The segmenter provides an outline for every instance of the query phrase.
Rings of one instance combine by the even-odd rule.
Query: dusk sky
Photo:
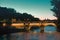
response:
[[[3,7],[13,8],[18,12],[22,13],[27,12],[25,13],[31,14],[36,17],[40,18],[42,20],[46,18],[47,20],[47,18],[50,19],[55,19],[57,18],[53,16],[54,12],[53,12],[49,9],[53,9],[52,8],[50,1],[52,0],[0,0],[0,6]]]

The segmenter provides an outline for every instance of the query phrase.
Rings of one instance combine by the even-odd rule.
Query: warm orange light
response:
[[[6,26],[6,23],[3,23],[3,26]]]
[[[23,27],[25,25],[22,23],[14,23],[10,26],[13,26],[17,28]]]

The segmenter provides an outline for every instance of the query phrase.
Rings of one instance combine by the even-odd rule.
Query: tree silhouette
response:
[[[2,7],[0,7],[0,20],[4,20],[5,19],[7,21],[11,21],[12,18],[13,20],[13,18],[17,20],[26,21],[26,20],[31,21],[35,20],[36,21],[40,19],[38,18],[36,18],[30,14],[26,13],[22,13],[24,14],[16,12],[16,10],[12,8]]]
[[[57,17],[57,22],[58,20],[57,25],[57,29],[58,27],[57,31],[60,31],[60,0],[52,0],[51,3],[53,4],[51,4],[53,7],[53,9],[50,9],[54,12],[54,16]]]
[[[30,14],[26,13],[22,13],[16,12],[16,10],[12,8],[2,7],[0,7],[0,29],[1,31],[3,29],[4,32],[8,32],[8,34],[11,30],[12,29],[16,30],[12,27],[11,28],[12,20],[12,19],[16,19],[18,22],[18,20],[26,22],[35,21],[39,21],[41,19],[37,18],[36,18]],[[4,27],[2,27],[3,23],[2,24],[1,21],[3,22],[4,19],[6,23],[6,26]]]
[[[11,8],[1,7],[0,8],[0,17],[4,19],[11,19],[13,14],[13,13],[17,12],[15,10]]]

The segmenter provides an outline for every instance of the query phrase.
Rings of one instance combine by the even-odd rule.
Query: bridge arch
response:
[[[58,26],[54,23],[45,23],[43,24],[45,28],[47,26],[52,26],[56,27]]]
[[[44,32],[56,32],[57,29],[56,26],[52,25],[46,25],[44,28]]]
[[[31,33],[32,31],[35,32],[33,31],[37,32],[40,32],[41,31],[39,26],[31,26],[30,29]]]
[[[39,23],[30,23],[29,25],[29,29],[28,27],[29,31],[31,28],[35,28],[40,27],[41,24]]]
[[[28,30],[29,28],[29,30],[34,29],[40,28],[40,26],[29,26]]]

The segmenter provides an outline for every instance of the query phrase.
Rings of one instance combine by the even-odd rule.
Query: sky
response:
[[[57,19],[54,15],[53,17],[54,12],[53,12],[49,9],[53,9],[52,8],[50,1],[52,0],[0,0],[0,6],[2,7],[13,8],[18,12],[23,13],[27,13],[33,15],[33,16],[38,18],[42,20],[45,19],[49,19],[54,20],[52,19]]]

